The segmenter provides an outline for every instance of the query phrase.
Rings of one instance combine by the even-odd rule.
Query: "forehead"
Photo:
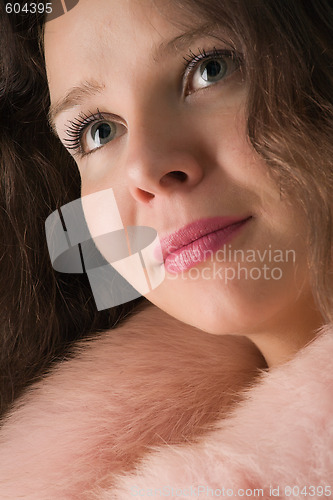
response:
[[[86,76],[91,78],[92,74],[98,80],[105,76],[105,72],[109,71],[108,77],[112,79],[112,75],[119,71],[124,71],[124,56],[127,64],[143,62],[149,56],[152,60],[157,54],[157,48],[163,46],[169,40],[176,39],[173,44],[177,45],[177,37],[187,30],[198,31],[199,20],[194,16],[173,5],[172,1],[140,0],[80,0],[79,4],[73,9],[61,17],[46,23],[45,32],[45,54],[48,77],[50,85],[51,97],[57,98],[69,85],[75,85]]]

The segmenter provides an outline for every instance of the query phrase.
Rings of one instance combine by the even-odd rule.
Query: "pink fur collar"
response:
[[[36,384],[17,404],[0,431],[0,500],[129,500],[133,498],[161,498],[165,486],[169,497],[183,498],[210,498],[213,491],[233,490],[233,499],[239,489],[264,489],[261,498],[272,498],[270,487],[275,488],[276,498],[330,498],[333,483],[333,327],[327,327],[291,361],[268,372],[261,371],[261,380],[247,391],[246,398],[228,418],[220,418],[211,431],[204,433],[195,443],[157,446],[151,426],[156,419],[165,427],[170,420],[170,431],[181,418],[171,419],[175,411],[187,421],[193,413],[198,417],[203,404],[215,415],[224,396],[219,393],[219,387],[226,386],[225,377],[228,360],[226,339],[198,333],[196,342],[189,342],[194,330],[172,333],[171,320],[163,318],[167,333],[156,332],[156,317],[150,320],[155,327],[145,334],[136,317],[133,322],[134,328],[120,327],[117,333],[99,337],[88,350],[82,343],[82,356],[79,348],[74,359],[60,365],[43,382]],[[133,475],[134,462],[125,467],[134,447],[144,458]],[[187,388],[183,398],[173,401],[169,397],[178,385]],[[303,488],[298,496],[289,495],[286,486]],[[154,444],[149,453],[143,453],[142,441]],[[147,369],[147,355],[154,365]],[[159,396],[162,386],[168,397]],[[186,368],[176,374],[179,365]],[[163,411],[168,418],[163,421]]]
[[[171,492],[171,486],[175,498],[212,498],[212,489],[216,498],[230,496],[232,489],[234,499],[246,496],[269,498],[333,498],[333,327],[325,327],[314,341],[303,349],[293,360],[264,374],[261,382],[250,390],[247,397],[231,418],[219,422],[214,431],[200,440],[199,444],[174,446],[157,449],[145,459],[136,474],[118,478],[117,485],[113,490],[101,492],[99,498],[104,500],[111,499],[149,498],[161,498],[161,492]]]

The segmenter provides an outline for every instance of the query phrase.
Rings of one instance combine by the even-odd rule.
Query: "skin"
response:
[[[227,34],[212,28],[200,29],[191,37],[177,38],[185,32],[197,28],[202,21],[169,4],[146,0],[82,0],[72,11],[45,25],[45,54],[53,113],[71,88],[91,79],[99,85],[99,90],[53,116],[53,126],[61,141],[67,146],[69,122],[77,119],[80,113],[89,116],[100,111],[104,119],[117,124],[115,138],[85,157],[70,149],[77,163],[82,178],[82,196],[112,187],[124,226],[152,226],[162,238],[191,222],[206,217],[251,215],[252,219],[230,242],[232,250],[253,250],[263,255],[266,250],[285,252],[292,249],[296,258],[273,263],[267,252],[262,261],[242,262],[238,259],[221,263],[214,257],[196,265],[197,274],[186,272],[176,278],[168,272],[162,284],[146,295],[151,302],[175,318],[212,334],[238,334],[247,336],[259,347],[270,367],[282,363],[313,338],[323,319],[315,307],[310,285],[305,242],[308,234],[307,220],[295,201],[281,198],[279,186],[273,181],[263,160],[254,151],[247,140],[245,108],[247,85],[243,72],[228,58],[223,59],[228,68],[227,75],[208,85],[200,75],[200,61],[183,81],[184,58],[205,51],[230,49]],[[238,262],[249,271],[254,267],[281,268],[281,279],[264,278],[263,273],[259,279],[245,279],[245,274],[226,283],[223,279],[207,279],[215,269],[237,268]],[[95,147],[88,128],[83,148]],[[90,213],[88,224],[92,231],[98,216]]]

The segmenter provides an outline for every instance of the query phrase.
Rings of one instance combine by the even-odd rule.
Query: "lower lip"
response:
[[[171,273],[176,274],[185,271],[206,260],[212,257],[212,254],[218,250],[227,243],[231,241],[251,219],[249,218],[245,220],[231,225],[219,230],[212,232],[173,252],[167,256],[164,263],[167,271]]]

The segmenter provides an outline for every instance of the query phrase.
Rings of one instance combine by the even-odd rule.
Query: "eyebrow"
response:
[[[65,96],[53,104],[51,104],[48,114],[48,121],[53,131],[57,135],[55,124],[56,117],[61,113],[78,105],[83,103],[87,98],[95,95],[101,92],[105,89],[105,85],[94,80],[90,81],[86,80],[80,84],[70,89]],[[205,23],[175,37],[167,42],[163,42],[153,51],[153,59],[156,61],[160,59],[165,53],[176,52],[182,50],[192,42],[198,35],[203,36],[212,35],[212,29],[214,26],[216,32],[216,24],[209,23]]]
[[[96,81],[92,80],[93,81],[85,81],[77,86],[74,87],[69,90],[64,97],[59,100],[54,104],[51,104],[48,114],[48,121],[52,129],[55,133],[57,135],[55,124],[55,119],[57,115],[71,108],[80,104],[85,101],[87,97],[93,96],[103,91],[105,87],[104,85]]]
[[[216,24],[206,22],[202,24],[179,35],[167,42],[162,42],[155,50],[153,55],[154,59],[159,59],[163,55],[168,52],[172,52],[184,49],[190,43],[194,40],[193,39],[199,36],[206,36],[212,33],[214,27],[216,28]]]

